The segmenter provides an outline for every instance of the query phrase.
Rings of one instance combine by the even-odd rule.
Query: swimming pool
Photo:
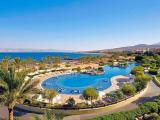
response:
[[[129,64],[129,66],[125,68],[119,67],[114,67],[104,66],[103,69],[105,70],[104,74],[98,75],[92,75],[76,73],[73,74],[63,75],[57,77],[53,77],[48,79],[43,82],[42,82],[41,86],[45,89],[54,89],[58,91],[59,93],[64,94],[78,94],[82,93],[84,89],[88,87],[92,87],[96,89],[98,91],[102,91],[110,87],[111,85],[111,78],[118,75],[128,75],[132,69],[135,65],[136,64]]]

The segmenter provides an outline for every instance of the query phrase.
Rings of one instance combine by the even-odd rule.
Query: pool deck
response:
[[[119,89],[120,89],[120,85],[121,87],[120,82],[124,82],[122,83],[127,82],[132,82],[132,81],[128,76],[124,76],[120,75],[118,76],[112,77],[111,80],[112,85],[110,87],[103,91],[101,92],[109,93],[113,91],[115,91]],[[68,100],[69,97],[73,97],[75,99],[76,103],[79,103],[84,102],[86,101],[82,98],[81,94],[76,95],[70,94],[60,94],[62,99],[63,100],[61,100],[63,104],[66,100]],[[99,99],[101,99],[100,97]]]
[[[120,75],[119,76],[115,76],[111,78],[111,86],[102,92],[109,93],[113,91],[117,91],[116,90],[120,89],[121,84],[119,83],[132,82],[132,78],[131,80],[128,76],[124,76]]]
[[[111,79],[111,86],[105,90],[101,91],[105,93],[110,93],[110,92],[118,90],[120,88],[120,84],[118,83],[123,82],[123,83],[126,82],[130,82],[131,80],[128,76],[124,76],[121,75],[113,77]],[[71,74],[76,73],[70,70],[67,71],[60,72],[60,71],[55,72],[51,72],[44,74],[39,75],[34,77],[33,79],[37,79],[41,82],[40,83],[37,87],[40,89],[43,89],[41,85],[43,81],[44,81],[50,78],[55,77],[62,75]],[[59,102],[61,103],[65,103],[67,99],[68,100],[71,97],[75,99],[76,103],[79,103],[84,102],[86,101],[82,98],[81,94],[60,94],[61,99],[60,100]],[[100,97],[99,99],[101,99]]]

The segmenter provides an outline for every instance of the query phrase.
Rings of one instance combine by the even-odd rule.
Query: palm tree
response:
[[[10,62],[10,57],[7,56],[3,58],[2,62],[1,67],[5,69],[8,69]]]
[[[61,63],[61,58],[59,57],[53,57],[54,65],[54,67],[59,67],[59,66]]]
[[[18,57],[14,59],[14,63],[18,70],[18,72],[19,72],[21,61],[22,60]]]
[[[55,96],[56,98],[57,93],[58,95],[57,91],[53,90],[50,90],[48,89],[44,91],[44,96],[48,99],[50,104],[52,104],[52,101]]]
[[[0,94],[0,102],[8,107],[9,115],[9,120],[13,120],[13,109],[16,104],[17,104],[20,99],[24,99],[27,96],[34,91],[35,91],[35,87],[38,83],[39,81],[36,80],[34,81],[30,79],[29,80],[25,80],[25,76],[24,72],[16,72],[15,70],[15,66],[11,65],[8,69],[0,69],[0,87],[2,90],[2,92]]]

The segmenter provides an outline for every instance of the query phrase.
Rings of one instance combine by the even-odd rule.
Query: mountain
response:
[[[95,51],[93,52],[115,52],[130,51],[144,51],[149,50],[160,49],[160,43],[158,43],[150,45],[146,44],[140,44],[132,46],[121,47],[119,48],[107,49]]]

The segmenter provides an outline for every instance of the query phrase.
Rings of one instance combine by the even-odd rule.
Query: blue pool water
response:
[[[58,91],[63,94],[79,94],[78,92],[79,92],[82,93],[84,89],[88,87],[92,87],[100,91],[104,90],[110,87],[111,86],[111,82],[110,80],[113,76],[122,75],[128,75],[132,69],[135,65],[136,64],[130,64],[128,67],[124,68],[118,67],[114,67],[104,66],[105,73],[100,75],[94,75],[82,74],[76,73],[74,74],[64,75],[56,77],[50,78],[46,80],[42,83],[42,87],[45,89],[54,89]],[[73,92],[73,91],[77,91],[77,90],[79,91],[74,93]]]
[[[68,52],[16,52],[10,53],[12,52],[8,52],[6,53],[0,53],[0,60],[1,60],[6,56],[8,56],[12,58],[19,57],[22,59],[32,58],[36,60],[42,60],[42,58],[48,56],[52,56],[64,58],[65,54],[66,55],[71,59],[77,59],[84,56],[96,56],[101,54],[88,54],[84,53]]]

